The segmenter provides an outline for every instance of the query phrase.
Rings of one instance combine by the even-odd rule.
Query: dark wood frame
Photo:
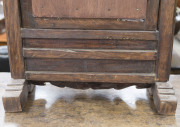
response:
[[[3,2],[4,8],[5,12],[4,10],[6,20],[5,21],[6,26],[7,40],[9,56],[10,66],[12,78],[18,79],[22,79],[25,78],[24,73],[25,72],[24,61],[22,51],[22,46],[21,29],[21,25],[20,8],[19,1],[17,0],[4,0]]]
[[[64,86],[59,82],[59,80],[75,82],[89,82],[114,83],[112,87],[120,88],[119,86],[127,87],[135,84],[136,85],[141,88],[152,87],[152,93],[154,97],[155,104],[160,114],[166,114],[171,115],[175,113],[177,102],[175,95],[170,92],[166,92],[165,98],[162,98],[158,83],[155,82],[164,82],[164,89],[170,89],[166,83],[169,79],[172,47],[173,41],[174,21],[176,0],[148,0],[147,18],[145,21],[137,20],[133,21],[124,19],[61,19],[55,18],[48,19],[34,18],[32,15],[31,4],[31,0],[4,0],[4,7],[6,20],[6,24],[11,72],[12,78],[17,79],[26,79],[27,82],[23,81],[19,83],[22,87],[17,89],[19,90],[18,96],[10,96],[8,89],[3,99],[4,104],[6,111],[12,112],[17,111],[21,111],[23,105],[19,106],[18,104],[22,104],[23,98],[27,99],[27,89],[25,85],[26,83],[43,84],[44,82],[49,81],[59,86]],[[75,72],[55,72],[27,71],[25,58],[77,58],[96,59],[100,59],[99,55],[109,53],[108,55],[105,55],[103,59],[111,59],[130,60],[154,60],[156,63],[156,71],[153,73],[99,73],[95,72],[91,73]],[[24,46],[28,39],[78,39],[83,39],[87,40],[94,39],[126,41],[131,41],[158,42],[156,48],[150,51],[144,50],[143,52],[138,50],[117,50],[95,49],[91,50],[83,49],[84,50],[74,49],[70,51],[66,49],[42,49],[28,48]],[[110,88],[108,84],[104,84],[102,88]],[[17,105],[15,107],[11,106],[13,102]],[[13,82],[10,86],[17,84]],[[96,25],[92,23],[96,21]],[[121,84],[125,82],[125,86]],[[165,111],[162,107],[166,107]],[[159,13],[159,21],[158,18],[158,11]],[[44,57],[43,53],[47,54]],[[14,88],[9,88],[16,91]],[[57,55],[60,53],[64,55]],[[133,57],[131,53],[135,54]],[[158,6],[160,1],[160,7]],[[54,28],[60,28],[58,29],[52,29]],[[129,31],[122,31],[127,30]]]
[[[174,19],[176,12],[175,14],[176,6],[175,6],[177,2],[176,0],[167,1],[169,0],[162,0],[160,4],[159,19],[158,28],[160,33],[159,36],[159,43],[158,50],[159,52],[157,64],[157,81],[162,82],[167,82],[169,79],[171,65],[172,53],[173,39],[174,35],[175,19],[175,17]]]

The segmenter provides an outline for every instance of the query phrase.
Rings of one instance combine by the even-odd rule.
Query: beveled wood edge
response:
[[[112,59],[131,60],[156,60],[157,52],[156,50],[112,50],[94,49],[60,49],[36,48],[23,48],[23,54],[25,58],[69,58],[88,59]]]
[[[141,73],[97,73],[93,72],[89,73],[77,72],[72,73],[70,72],[60,72],[42,71],[44,72],[37,71],[39,72],[33,71],[27,71],[25,72],[26,78],[27,80],[38,81],[61,81],[78,82],[98,82],[115,83],[154,83],[156,80],[156,74],[152,73],[151,74]]]
[[[57,49],[61,48],[62,49],[103,49],[122,50],[157,50],[158,41],[137,40],[114,40],[100,39],[102,40],[96,39],[58,39],[32,39],[24,38],[23,41],[23,48],[52,48]]]
[[[131,30],[129,29],[134,30],[156,30],[157,28],[156,26],[150,25],[143,20],[137,20],[119,19],[71,19],[47,18],[35,18],[33,17],[35,23],[33,26],[32,23],[29,25],[24,25],[24,28],[28,28],[43,29],[64,29],[74,29],[91,30]],[[93,23],[96,22],[96,24]],[[90,24],[87,24],[88,23]]]
[[[67,29],[69,30],[61,29],[34,29],[22,28],[21,30],[21,34],[22,38],[49,38],[66,39],[114,39],[131,40],[158,40],[159,34],[159,32],[157,31],[134,31],[116,30],[79,30]]]

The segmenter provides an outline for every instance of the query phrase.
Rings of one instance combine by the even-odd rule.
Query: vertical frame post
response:
[[[175,13],[176,5],[176,0],[161,0],[160,4],[159,19],[159,34],[160,32],[159,39],[159,47],[158,52],[159,50],[159,55],[157,63],[157,81],[160,82],[165,82],[169,80],[169,77],[171,65],[172,49],[173,44],[174,28]]]
[[[22,42],[20,29],[21,29],[20,9],[19,6],[19,0],[3,0],[4,10],[5,15],[6,31],[7,35],[8,47],[9,56],[10,66],[12,78],[19,79],[25,78],[24,77],[24,63],[22,51]]]

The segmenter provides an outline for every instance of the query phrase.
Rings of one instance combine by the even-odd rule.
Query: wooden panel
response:
[[[7,38],[9,54],[10,65],[12,78],[20,78],[18,79],[24,78],[24,62],[22,54],[22,42],[21,38],[20,23],[21,25],[19,14],[20,14],[19,9],[19,0],[3,0],[4,8],[5,12],[4,10],[6,21],[5,19],[6,24],[6,28]]]
[[[83,59],[26,59],[26,70],[29,71],[50,71],[69,72],[105,72],[124,73],[151,73],[155,72],[155,61],[131,61],[113,60],[101,60]]]
[[[26,78],[27,80],[42,81],[61,81],[78,82],[94,82],[119,83],[154,83],[155,81],[155,74],[141,74],[133,73],[129,74],[125,73],[77,73],[79,72],[75,73],[66,72],[68,73],[62,72],[63,73],[57,72],[39,72],[27,71],[26,74]]]
[[[145,20],[140,19],[142,20],[136,19],[135,20],[129,19],[131,20],[126,19],[122,19],[118,18],[114,19],[90,19],[68,18],[69,19],[63,18],[38,18],[33,16],[32,7],[32,0],[20,0],[21,5],[22,19],[23,23],[22,24],[24,28],[54,28],[73,29],[120,29],[142,30],[156,30],[157,28],[157,21],[159,5],[159,0],[148,0],[147,5],[147,15]]]
[[[174,21],[176,5],[176,0],[163,0],[160,5],[159,28],[160,33],[159,48],[159,57],[157,67],[158,67],[157,71],[157,75],[159,82],[164,82],[168,80],[169,78],[171,64],[172,48],[174,32]]]
[[[140,41],[122,40],[91,40],[73,39],[53,39],[24,39],[23,42],[24,47],[27,48],[63,48],[86,49],[115,49],[140,50],[155,50],[157,47],[157,41]]]
[[[152,51],[134,50],[107,50],[83,49],[52,49],[32,48],[24,48],[24,57],[31,58],[64,58],[89,59],[113,59],[130,60],[156,60],[156,51]]]
[[[33,15],[36,17],[51,17],[70,18],[120,18],[139,19],[145,19],[146,17],[147,0],[97,0],[48,0],[32,0]]]
[[[158,40],[158,36],[159,32],[157,31],[129,31],[111,30],[71,30],[53,29],[28,29],[24,28],[20,30],[23,38],[50,38],[67,39],[114,39],[131,40]]]

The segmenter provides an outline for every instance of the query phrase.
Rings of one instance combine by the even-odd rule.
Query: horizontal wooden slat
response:
[[[73,73],[61,72],[63,73],[57,72],[40,72],[26,71],[26,78],[27,80],[40,81],[62,81],[79,82],[104,82],[109,83],[107,82],[114,83],[154,83],[156,79],[155,76],[155,74],[142,74],[132,73],[128,74],[124,73]]]
[[[130,60],[126,61],[120,60],[107,60],[81,59],[35,59],[27,58],[29,59],[25,59],[26,66],[26,70],[29,71],[47,71],[66,72],[98,72],[125,73],[151,73],[155,72],[155,61],[134,61]]]
[[[142,41],[124,40],[92,40],[74,39],[24,39],[23,42],[24,47],[27,48],[63,48],[88,49],[116,49],[133,50],[153,50],[157,49],[157,41]]]
[[[156,58],[157,52],[154,50],[150,51],[138,50],[103,50],[97,49],[99,50],[91,49],[49,49],[43,48],[45,49],[39,48],[25,48],[23,49],[24,57],[29,58],[64,58],[89,59],[113,59],[130,60],[155,60]]]
[[[53,29],[32,29],[22,28],[21,30],[22,38],[51,38],[68,39],[115,39],[132,40],[158,40],[158,36],[159,32],[157,31],[129,31],[111,30],[71,30]]]
[[[34,18],[34,22],[29,22],[29,24],[24,24],[24,27],[27,28],[36,28],[41,29],[39,28],[45,29],[49,29],[47,28],[54,29],[80,29],[97,30],[99,29],[104,30],[113,30],[111,29],[118,30],[130,30],[128,29],[135,30],[143,30],[147,29],[146,23],[145,20],[134,20],[116,19],[81,19],[67,18],[69,19],[64,18],[59,20],[59,18]],[[153,25],[151,29],[149,30],[157,30],[156,25]],[[35,24],[37,25],[34,25]]]

